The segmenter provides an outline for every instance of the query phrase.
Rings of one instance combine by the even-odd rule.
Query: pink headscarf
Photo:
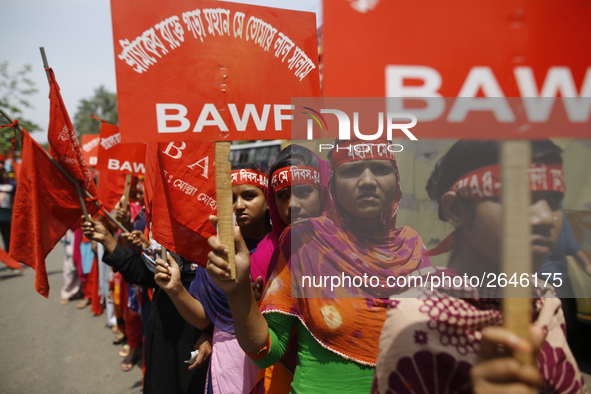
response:
[[[275,266],[270,267],[270,263],[277,244],[283,231],[287,226],[282,221],[275,202],[275,195],[271,186],[271,177],[269,175],[267,193],[267,202],[273,227],[272,231],[258,244],[257,249],[251,256],[251,276],[255,281],[259,276],[263,277],[264,282],[263,289],[266,283]],[[331,205],[331,201],[328,189],[328,185],[331,173],[332,172],[327,161],[321,159],[315,154],[311,152],[318,159],[321,181],[321,213],[329,209]],[[270,165],[274,162],[275,158]]]

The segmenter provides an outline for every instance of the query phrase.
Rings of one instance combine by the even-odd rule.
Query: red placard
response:
[[[123,142],[191,141],[202,140],[249,140],[290,138],[291,97],[319,96],[318,54],[315,15],[311,13],[215,1],[173,0],[164,2],[155,0],[113,0],[111,4],[118,92],[118,110]]]
[[[98,148],[100,140],[100,136],[95,134],[85,134],[81,136],[82,146],[82,152],[85,159],[89,166],[96,166],[98,158]]]
[[[101,171],[112,171],[123,174],[145,175],[146,144],[141,143],[127,144],[121,144],[121,134],[118,126],[112,125],[102,121],[100,132],[100,140],[98,148],[98,162],[96,168]]]
[[[217,213],[214,156],[214,142],[195,143],[171,142],[169,143],[150,144],[147,150],[147,170],[145,188],[147,218],[152,224],[151,228],[154,239],[165,247],[197,264],[205,266],[210,249],[207,244],[207,239],[216,233],[208,217]]]
[[[590,137],[591,93],[591,52],[584,50],[591,45],[591,24],[587,21],[591,11],[591,3],[575,0],[545,2],[496,0],[474,1],[452,0],[444,2],[421,0],[408,2],[379,0],[365,1],[345,1],[329,0],[324,2],[323,46],[323,94],[328,97],[432,97],[431,101],[406,99],[397,109],[420,108],[424,111],[409,111],[417,114],[418,123],[413,130],[417,138],[501,138]],[[559,100],[557,96],[571,98]],[[521,97],[533,97],[525,101]]]

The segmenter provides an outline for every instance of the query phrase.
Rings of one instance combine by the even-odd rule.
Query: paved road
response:
[[[106,313],[96,318],[89,309],[77,310],[75,301],[65,306],[60,305],[60,289],[63,284],[62,267],[64,253],[62,245],[58,245],[49,255],[46,262],[51,289],[49,300],[34,291],[34,270],[27,268],[24,274],[15,276],[0,262],[0,393],[58,393],[62,394],[79,393],[141,394],[142,371],[138,365],[128,372],[121,371],[120,364],[122,359],[118,354],[120,346],[111,345],[113,335],[106,325]],[[581,335],[581,348],[576,349],[579,363],[583,372],[591,373],[591,352],[589,352],[591,335]],[[591,387],[591,375],[586,375],[587,384]]]
[[[65,306],[60,305],[60,290],[63,283],[62,268],[64,252],[62,246],[58,245],[47,258],[47,268],[51,290],[48,300],[34,291],[34,271],[28,267],[23,275],[13,276],[4,264],[0,264],[0,393],[58,393],[63,394],[76,393],[121,393],[132,394],[141,393],[142,375],[141,367],[137,366],[128,372],[121,371],[120,366],[122,359],[118,354],[120,347],[112,344],[113,333],[106,326],[106,312],[97,317],[90,312],[89,307],[83,310],[76,309],[76,300]]]

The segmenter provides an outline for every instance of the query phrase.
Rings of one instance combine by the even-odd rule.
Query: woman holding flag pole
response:
[[[403,275],[415,269],[430,265],[429,260],[423,257],[423,243],[417,233],[409,227],[396,228],[395,217],[402,196],[395,157],[386,140],[367,145],[364,154],[355,148],[362,144],[358,141],[337,142],[340,148],[331,158],[332,175],[329,188],[334,206],[321,217],[301,221],[286,229],[277,248],[275,268],[266,287],[260,309],[250,286],[249,272],[251,260],[240,232],[235,231],[237,280],[231,281],[220,279],[228,276],[229,266],[220,255],[228,252],[216,237],[209,238],[213,252],[209,253],[208,271],[218,286],[226,293],[234,321],[236,335],[241,346],[260,368],[265,368],[277,362],[284,354],[294,326],[298,336],[298,361],[292,385],[292,392],[339,393],[370,392],[376,360],[379,335],[386,316],[385,303],[380,300],[392,294],[393,289],[379,287],[384,277]],[[301,281],[302,273],[319,278],[344,275],[353,277],[369,273],[381,282],[374,288],[357,287],[350,284],[336,287],[310,287]],[[291,172],[291,178],[300,176]]]

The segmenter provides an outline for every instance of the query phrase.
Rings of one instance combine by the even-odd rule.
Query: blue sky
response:
[[[39,49],[42,45],[45,49],[49,64],[54,70],[66,106],[71,117],[75,114],[80,99],[91,97],[98,86],[103,85],[110,91],[116,91],[116,83],[110,9],[110,0],[24,0],[12,1],[4,0],[2,6],[3,13],[6,17],[3,21],[3,38],[0,42],[0,61],[8,60],[10,64],[9,72],[14,73],[19,70],[26,64],[32,64],[33,72],[29,75],[35,82],[39,92],[29,99],[35,108],[24,111],[24,116],[42,127],[42,131],[32,134],[40,142],[45,142],[49,120],[49,89]],[[234,2],[313,12],[317,13],[317,23],[321,24],[322,0],[235,0]]]

